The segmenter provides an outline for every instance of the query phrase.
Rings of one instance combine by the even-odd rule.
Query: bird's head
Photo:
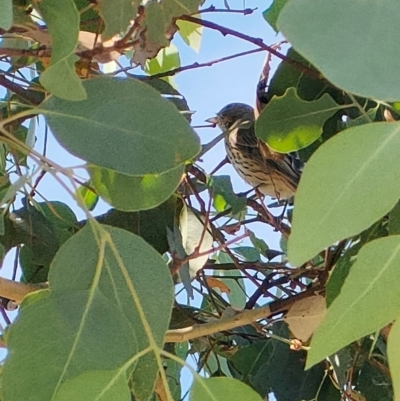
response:
[[[252,123],[254,120],[254,111],[252,107],[246,104],[242,103],[231,103],[226,106],[219,111],[216,116],[205,121],[217,125],[222,131],[226,131],[230,129],[235,123],[239,124],[240,122],[247,123]]]

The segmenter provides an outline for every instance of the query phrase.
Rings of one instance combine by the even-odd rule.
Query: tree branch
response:
[[[208,62],[200,63],[195,62],[195,63],[185,66],[180,67],[167,71],[156,74],[150,76],[144,77],[144,80],[148,80],[160,78],[168,76],[172,76],[180,72],[203,67],[208,67],[218,63],[236,58],[246,55],[261,52],[266,50],[259,47],[259,49],[254,49],[218,59],[215,59]]]
[[[283,300],[278,300],[259,308],[251,310],[245,310],[231,317],[217,320],[202,324],[196,324],[192,326],[181,329],[171,330],[167,331],[165,338],[165,342],[183,342],[204,336],[211,335],[220,332],[229,330],[249,324],[261,319],[266,319],[270,316],[285,310],[301,299],[307,298],[314,295],[318,292],[318,288],[311,288],[299,294]]]
[[[255,38],[250,36],[226,27],[217,24],[210,21],[205,20],[188,15],[183,15],[177,18],[177,20],[182,20],[192,22],[217,31],[224,35],[224,36],[229,35],[236,37],[251,43],[262,49],[267,51],[271,53],[280,59],[287,62],[292,65],[300,71],[306,73],[319,79],[321,78],[321,74],[319,72],[312,69],[295,60],[291,59],[286,56],[282,54],[272,47],[265,44],[261,38]]]
[[[46,283],[38,284],[27,284],[10,280],[0,277],[0,295],[5,298],[9,299],[19,304],[21,303],[25,296],[32,292],[42,289],[48,288]]]

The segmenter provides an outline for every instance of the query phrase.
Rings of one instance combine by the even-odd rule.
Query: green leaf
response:
[[[151,350],[138,361],[133,378],[133,388],[137,396],[144,399],[152,393],[159,368],[156,359],[156,355],[162,347],[165,333],[168,328],[173,302],[173,285],[169,270],[161,256],[141,238],[124,230],[112,227],[95,225],[93,231],[90,226],[86,226],[64,244],[55,257],[50,270],[49,280],[52,291],[60,293],[66,292],[71,293],[82,291],[94,287],[107,297],[109,303],[116,306],[128,319],[133,331],[132,336],[136,339],[138,346],[138,352],[150,346]],[[154,290],[163,294],[161,304],[154,294]]]
[[[398,23],[400,16],[400,11],[397,0],[387,0],[384,5],[374,0],[356,1],[338,0],[334,1],[326,0],[319,1],[316,8],[314,0],[296,0],[288,3],[280,13],[277,23],[278,28],[289,41],[293,44],[294,48],[319,69],[327,79],[340,88],[367,98],[372,98],[390,101],[400,100],[400,88],[392,83],[398,79],[398,66],[400,59],[399,44],[397,39],[400,35],[400,27]],[[385,45],[382,47],[382,38],[385,38]],[[384,65],[385,73],[380,74]],[[370,29],[359,29],[364,26]],[[379,80],[375,78],[381,76]]]
[[[200,150],[199,139],[187,122],[180,114],[174,106],[160,96],[158,92],[147,85],[135,79],[117,79],[102,77],[85,81],[84,85],[88,95],[88,99],[80,102],[71,102],[53,97],[45,101],[36,109],[36,113],[43,113],[54,134],[63,146],[77,156],[93,164],[131,175],[159,174],[176,168],[197,155]]]
[[[204,379],[199,377],[195,377],[195,380],[190,392],[189,401],[202,401],[206,400],[215,401],[260,401],[263,399],[257,393],[248,386],[235,379],[224,377],[219,377]]]
[[[387,348],[388,358],[394,394],[395,400],[400,399],[400,379],[399,381],[400,373],[400,321],[397,317],[397,319],[391,328],[388,340]]]
[[[393,235],[400,234],[400,202],[398,202],[389,214],[389,218],[388,229],[389,235]]]
[[[377,364],[375,358],[371,358],[365,362],[357,378],[356,388],[366,399],[384,401],[391,401],[398,398],[393,398],[393,384],[396,385],[399,379],[393,378],[393,381],[388,375],[388,369],[386,363],[383,370],[381,364]],[[389,335],[388,343],[390,343],[390,337]]]
[[[51,294],[50,291],[42,291],[32,295],[23,303],[18,321],[10,329],[8,336],[9,356],[4,366],[2,378],[2,393],[8,401],[26,400],[39,401],[54,400],[57,393],[62,388],[61,383],[67,382],[88,371],[101,370],[116,371],[108,381],[98,384],[98,389],[105,390],[118,376],[127,374],[119,369],[137,352],[137,346],[132,326],[116,305],[109,300],[97,287],[86,290],[68,293]],[[63,269],[67,270],[72,266],[64,265]],[[32,353],[32,348],[41,351]],[[79,265],[82,269],[82,258]]]
[[[96,206],[98,202],[99,196],[87,187],[83,185],[81,185],[76,191],[76,195],[80,197],[83,201],[86,207],[89,211],[93,211]],[[90,186],[90,181],[89,184]]]
[[[273,392],[277,401],[308,400],[314,399],[318,393],[320,385],[324,375],[324,366],[318,366],[307,372],[304,371],[304,361],[306,353],[303,351],[296,351],[290,350],[289,346],[281,341],[275,339],[271,339],[262,342],[243,347],[236,352],[231,359],[234,368],[238,370],[242,376],[241,380],[250,385],[260,394],[264,397],[268,393]],[[290,335],[286,324],[281,321],[272,325],[273,333],[283,338],[289,338]]]
[[[107,202],[117,209],[127,211],[134,211],[154,208],[169,198],[179,185],[184,171],[184,166],[181,165],[164,173],[158,174],[149,174],[142,176],[133,176],[120,173],[113,170],[107,169],[92,165],[88,165],[88,170],[91,177],[91,183],[101,197]]]
[[[1,9],[0,18],[0,28],[4,29],[5,31],[9,30],[12,26],[13,22],[13,11],[12,0],[0,0],[0,11]]]
[[[128,387],[126,384],[126,379],[123,374],[117,374],[120,372],[114,371],[88,371],[75,378],[62,384],[59,391],[53,401],[87,401],[91,400],[102,401],[110,401],[114,400],[123,401],[130,401],[132,398]]]
[[[372,123],[348,129],[325,142],[312,156],[306,165],[297,191],[293,216],[293,228],[288,244],[288,254],[290,262],[294,265],[300,265],[313,257],[320,251],[336,241],[353,236],[364,230],[392,209],[400,197],[400,187],[393,184],[400,180],[400,160],[398,156],[400,149],[400,123]]]
[[[398,268],[400,261],[400,236],[391,236],[373,241],[364,246],[360,251],[357,260],[352,267],[342,288],[340,293],[329,308],[326,316],[314,334],[311,343],[311,349],[308,354],[307,367],[312,366],[327,356],[331,355],[351,342],[380,329],[394,319],[400,315],[400,295],[397,284],[400,279],[400,272]]]
[[[201,42],[203,30],[203,28],[201,25],[187,21],[179,20],[176,23],[179,29],[179,33],[184,42],[194,50],[198,53],[200,49]],[[198,18],[201,18],[201,15],[194,15]]]
[[[157,43],[163,46],[169,46],[169,41],[166,36],[166,32],[171,25],[174,18],[186,14],[192,15],[198,11],[200,5],[204,3],[204,0],[164,0],[160,2],[154,0],[146,3],[146,17],[145,24],[147,28],[147,34],[150,41]]]
[[[97,221],[101,223],[124,229],[138,235],[151,245],[161,254],[165,253],[169,247],[167,239],[167,227],[172,229],[174,225],[174,220],[176,201],[175,197],[172,197],[162,204],[155,208],[138,212],[125,212],[113,209],[108,212],[104,215],[98,217]]]
[[[168,47],[162,48],[158,53],[156,57],[152,59],[147,61],[144,69],[147,74],[152,75],[163,72],[173,70],[181,65],[179,53],[177,48],[171,43]],[[175,87],[173,76],[169,77],[165,77],[164,79],[173,86]]]
[[[40,83],[51,93],[60,98],[71,101],[77,101],[86,99],[86,93],[81,81],[75,71],[75,62],[79,59],[74,53],[78,41],[79,27],[79,13],[73,0],[67,0],[60,2],[57,0],[44,0],[35,3],[43,17],[52,39],[52,54],[50,66],[40,75]]]
[[[347,248],[343,255],[339,259],[335,265],[329,276],[329,279],[326,286],[326,303],[328,307],[339,294],[343,285],[352,265],[356,260],[359,250],[367,243],[375,239],[382,237],[387,236],[388,232],[382,221],[379,221],[361,234],[359,237],[353,239],[353,245]]]
[[[271,26],[275,31],[276,32],[278,32],[278,29],[276,25],[277,20],[282,9],[284,7],[288,0],[274,0],[270,7],[262,13],[265,19]]]
[[[246,198],[237,196],[233,191],[231,180],[230,176],[214,176],[209,183],[213,198],[213,206],[218,212],[222,212],[228,208],[232,208],[232,214],[236,214],[244,210],[246,206]]]
[[[23,281],[34,283],[47,281],[47,275],[50,264],[59,248],[72,234],[67,230],[73,227],[76,222],[76,217],[69,207],[61,202],[42,202],[40,203],[35,203],[33,207],[29,204],[18,210],[14,211],[15,215],[18,216],[18,227],[23,235],[22,242],[24,245],[21,250],[20,255],[20,262],[23,274]]]
[[[329,95],[325,94],[317,100],[310,102],[303,101],[298,96],[295,88],[289,88],[282,97],[274,97],[265,107],[256,121],[255,128],[256,136],[266,143],[274,150],[278,152],[287,153],[307,147],[322,135],[323,126],[326,120],[334,115],[341,107],[335,103]]]
[[[97,4],[99,11],[100,16],[103,18],[105,26],[102,36],[103,40],[109,39],[115,35],[120,33],[126,31],[130,23],[130,21],[134,19],[136,14],[137,2],[130,0],[122,0],[114,1],[104,0],[100,0]]]

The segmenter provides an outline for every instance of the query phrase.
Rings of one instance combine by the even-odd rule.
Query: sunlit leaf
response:
[[[400,279],[400,272],[398,268],[400,261],[400,236],[389,236],[389,237],[376,240],[369,243],[360,250],[357,260],[351,268],[340,293],[330,306],[325,318],[314,334],[311,343],[311,349],[308,354],[307,365],[309,367],[354,341],[362,337],[380,329],[400,315],[400,294],[396,287]]]
[[[176,22],[179,28],[179,33],[185,43],[197,52],[199,52],[201,43],[203,27],[201,25],[193,23],[188,21],[179,20]],[[200,15],[195,15],[195,17],[200,18]]]
[[[388,340],[387,350],[391,376],[392,380],[395,399],[400,399],[400,320],[397,319],[391,328]]]
[[[322,133],[323,126],[326,120],[335,114],[341,107],[335,103],[329,95],[325,94],[317,100],[310,102],[306,102],[299,98],[294,88],[289,88],[282,97],[275,97],[264,108],[256,122],[255,128],[257,137],[268,144],[272,149],[278,152],[287,153],[301,149],[306,147],[316,140]]]
[[[173,169],[160,174],[149,174],[142,176],[135,176],[119,173],[113,170],[107,169],[92,165],[87,167],[91,177],[91,182],[96,191],[103,199],[114,207],[120,210],[129,211],[143,210],[153,208],[165,201],[177,188],[181,180],[185,167],[181,165]]]
[[[154,75],[159,73],[172,70],[181,66],[179,53],[177,48],[172,43],[169,46],[161,49],[155,58],[148,60],[145,66],[145,72],[150,75]],[[163,78],[173,86],[176,86],[172,75],[168,77]]]
[[[263,15],[265,19],[271,26],[275,31],[276,32],[278,32],[278,29],[276,25],[276,22],[279,16],[280,12],[288,0],[274,0],[269,8],[263,12]]]
[[[341,0],[332,1],[328,0],[319,1],[316,8],[314,0],[297,0],[288,2],[280,13],[277,23],[278,28],[289,41],[293,44],[294,48],[312,63],[335,85],[350,92],[369,98],[395,101],[400,99],[400,88],[392,83],[397,81],[399,58],[399,44],[397,40],[400,34],[400,27],[398,23],[400,16],[400,11],[397,0],[388,0],[383,4],[374,0],[353,1]],[[382,47],[382,38],[384,38],[386,44]],[[369,26],[367,30],[359,28],[364,26]],[[383,67],[385,72],[381,74]]]
[[[318,148],[305,166],[295,198],[295,206],[293,216],[293,228],[288,244],[288,255],[292,265],[299,265],[315,256],[321,250],[339,240],[355,235],[366,229],[392,209],[400,197],[400,186],[392,184],[400,180],[400,158],[398,157],[400,149],[400,123],[372,123],[349,129],[335,136]]]

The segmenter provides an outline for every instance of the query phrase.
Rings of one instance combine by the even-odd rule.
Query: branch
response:
[[[219,13],[223,12],[228,13],[237,13],[241,14],[246,15],[252,14],[258,8],[250,9],[251,8],[243,9],[227,9],[229,8],[219,9],[215,8],[215,6],[210,6],[209,8],[203,9],[196,12],[193,15],[201,14],[211,12]]]
[[[259,49],[255,49],[239,53],[229,56],[209,61],[210,62],[198,63],[196,62],[190,65],[179,67],[172,70],[167,71],[152,75],[144,78],[144,80],[148,80],[160,78],[168,76],[172,76],[180,72],[188,70],[195,69],[203,67],[208,67],[218,63],[236,58],[246,55],[261,52],[266,50],[259,47]]]
[[[19,85],[5,78],[4,74],[0,74],[0,85],[14,93],[23,100],[34,106],[38,105],[41,101],[38,96],[34,96],[36,95],[31,91],[29,91],[25,89]]]
[[[220,32],[223,36],[230,35],[236,37],[251,43],[262,49],[267,51],[271,53],[280,59],[287,62],[292,65],[300,71],[306,73],[319,79],[321,78],[321,74],[319,72],[312,69],[295,60],[291,59],[284,55],[279,52],[272,47],[265,44],[261,38],[255,38],[250,36],[231,29],[217,24],[210,21],[205,20],[188,15],[183,15],[177,18],[177,20],[182,20],[187,21],[198,24],[203,26]]]
[[[0,277],[0,296],[11,300],[19,304],[21,303],[25,296],[32,292],[49,287],[45,283],[39,284],[27,284],[10,280]]]
[[[245,310],[231,317],[217,320],[202,324],[196,324],[192,326],[181,329],[172,330],[168,330],[165,337],[165,342],[183,342],[204,336],[211,335],[220,332],[226,331],[249,324],[261,319],[265,319],[271,316],[287,309],[301,299],[307,298],[314,295],[318,290],[318,288],[310,288],[303,292],[292,297],[276,301],[259,308],[251,310]]]

